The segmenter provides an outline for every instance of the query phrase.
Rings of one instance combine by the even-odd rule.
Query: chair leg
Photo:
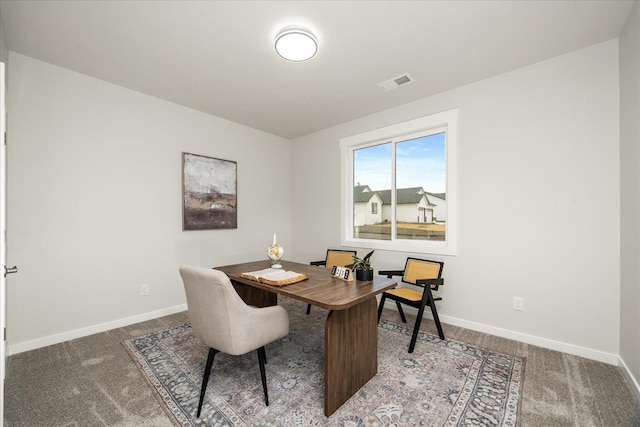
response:
[[[266,406],[269,406],[269,401],[268,397],[266,377],[265,368],[265,363],[266,357],[265,348],[264,346],[257,349],[261,377],[265,399]]]
[[[379,304],[377,316],[378,322],[379,323],[384,306],[386,298],[386,295],[383,293]]]
[[[201,390],[197,412],[197,418],[199,418],[201,411],[206,390],[211,370],[215,355],[219,351],[213,348],[210,348],[209,351],[202,383]]]
[[[307,315],[310,314],[311,304],[308,304],[306,313]]]
[[[403,323],[407,323],[405,315],[401,305],[398,301],[395,301],[399,314],[400,312],[401,319]]]
[[[432,315],[438,331],[439,336],[441,340],[445,340],[445,338],[441,324],[439,318],[431,292],[429,290],[428,299],[428,303],[431,309]]]
[[[413,331],[408,352],[413,353],[415,346],[417,338],[418,333],[420,328],[421,321],[423,316],[424,309],[424,305],[421,305],[421,306],[418,311],[416,318],[416,320]]]

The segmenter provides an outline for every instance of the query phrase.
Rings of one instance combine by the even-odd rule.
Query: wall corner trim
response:
[[[637,400],[640,401],[640,385],[637,379],[633,375],[631,371],[622,358],[623,357],[619,357],[619,366],[625,378],[630,385],[633,392]]]

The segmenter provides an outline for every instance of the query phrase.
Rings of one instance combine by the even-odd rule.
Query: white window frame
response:
[[[456,158],[458,109],[453,109],[442,112],[373,130],[340,139],[341,159],[341,245],[350,247],[442,255],[457,255],[457,179]],[[394,226],[392,229],[391,240],[364,239],[354,238],[353,212],[354,208],[353,197],[353,166],[354,150],[389,142],[408,140],[417,134],[434,134],[446,132],[445,147],[446,171],[446,194],[447,212],[446,235],[445,241],[413,240],[396,239]],[[392,164],[392,188],[395,188],[395,164]],[[391,191],[392,205],[395,205],[395,191]],[[395,224],[395,209],[392,209],[392,224]],[[392,156],[395,160],[395,144],[392,144]]]

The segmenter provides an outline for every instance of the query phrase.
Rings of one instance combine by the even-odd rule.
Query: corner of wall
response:
[[[620,269],[621,273],[620,286],[620,359],[623,370],[635,386],[636,392],[640,393],[638,382],[640,378],[640,332],[637,326],[640,322],[640,269],[637,262],[640,252],[640,180],[638,176],[640,169],[640,125],[637,120],[640,110],[640,1],[635,0],[621,33],[619,41],[620,103],[620,232],[621,239],[620,254]]]
[[[6,38],[4,30],[4,24],[2,16],[2,12],[0,8],[0,62],[4,62],[6,64],[8,61],[8,47],[6,43]]]

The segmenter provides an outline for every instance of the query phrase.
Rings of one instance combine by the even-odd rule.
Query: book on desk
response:
[[[267,284],[277,286],[284,286],[290,284],[300,282],[309,278],[304,274],[286,270],[268,268],[266,269],[243,273],[241,273],[241,277]]]

